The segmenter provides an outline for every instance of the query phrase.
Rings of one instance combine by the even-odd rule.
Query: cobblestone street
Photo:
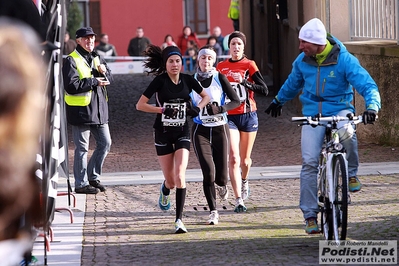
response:
[[[82,265],[162,265],[166,263],[170,265],[318,265],[318,251],[321,235],[305,235],[302,215],[298,207],[299,201],[299,179],[282,179],[275,180],[250,181],[251,195],[246,202],[248,212],[239,214],[233,212],[233,200],[230,196],[228,201],[219,203],[220,220],[218,225],[210,226],[205,224],[209,214],[203,207],[207,205],[202,191],[202,184],[197,182],[188,183],[187,188],[188,192],[183,220],[189,233],[180,235],[174,235],[174,192],[172,196],[172,208],[167,212],[160,211],[157,202],[160,184],[152,185],[122,186],[109,187],[106,192],[87,197],[87,207],[85,220]],[[361,178],[364,186],[361,192],[352,195],[352,203],[349,208],[348,240],[399,240],[399,201],[397,194],[399,187],[399,175],[393,176],[366,176]]]

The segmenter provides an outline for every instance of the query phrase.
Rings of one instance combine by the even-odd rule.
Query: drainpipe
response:
[[[250,0],[250,27],[251,45],[251,55],[250,57],[253,61],[255,54],[255,39],[254,34],[255,36],[254,25],[254,19],[253,0]]]
[[[331,28],[330,11],[330,0],[325,0],[325,5],[326,24],[327,32],[331,33]]]
[[[398,25],[399,25],[398,22],[399,24],[399,17],[398,19],[399,13],[399,4],[397,3],[396,2],[395,18],[395,24]],[[396,30],[396,35],[397,43],[399,46],[399,28],[397,25]]]

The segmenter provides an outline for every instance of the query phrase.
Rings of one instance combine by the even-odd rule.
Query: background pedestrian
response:
[[[177,45],[174,41],[173,36],[169,34],[167,34],[164,39],[164,42],[161,47],[163,49],[167,47],[168,46],[177,46]]]
[[[106,34],[104,33],[100,35],[100,41],[98,45],[94,48],[94,51],[103,58],[117,56],[117,54],[115,46],[109,43],[109,36]],[[106,62],[114,62],[115,60],[116,59],[109,58],[105,58]]]
[[[143,56],[143,53],[146,49],[151,43],[150,39],[144,36],[144,29],[141,27],[137,27],[136,32],[136,37],[132,38],[129,43],[127,51],[129,56]]]
[[[178,38],[177,44],[180,49],[182,53],[182,54],[186,54],[186,51],[189,46],[187,42],[192,41],[194,45],[198,48],[200,44],[200,42],[198,38],[196,33],[192,31],[191,27],[189,26],[184,26],[183,29],[182,34],[179,35]]]

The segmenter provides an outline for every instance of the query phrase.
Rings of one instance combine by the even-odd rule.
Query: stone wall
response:
[[[390,42],[386,41],[382,42],[371,42],[350,42],[345,44],[348,50],[357,57],[364,68],[367,69],[378,85],[381,97],[382,107],[378,115],[378,120],[374,125],[358,126],[358,138],[362,141],[395,146],[399,146],[399,92],[398,88],[399,82],[399,46],[394,42]],[[356,93],[355,98],[355,106],[358,113],[364,112],[365,107],[364,100],[360,95]]]

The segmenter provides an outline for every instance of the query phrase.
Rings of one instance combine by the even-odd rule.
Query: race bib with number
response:
[[[241,103],[245,101],[247,97],[247,89],[242,84],[235,82],[230,82],[231,85],[234,90],[238,96]],[[226,103],[230,102],[231,101],[226,95]]]
[[[220,113],[215,115],[211,115],[207,113],[207,109],[205,108],[203,108],[199,115],[200,119],[204,125],[205,124],[216,123],[224,121],[224,117],[223,113]]]
[[[186,121],[186,104],[185,102],[179,103],[168,103],[166,102],[163,104],[163,108],[171,108],[176,109],[179,111],[172,117],[167,116],[163,113],[162,116],[161,120],[164,126],[180,127],[184,126],[184,125]]]

